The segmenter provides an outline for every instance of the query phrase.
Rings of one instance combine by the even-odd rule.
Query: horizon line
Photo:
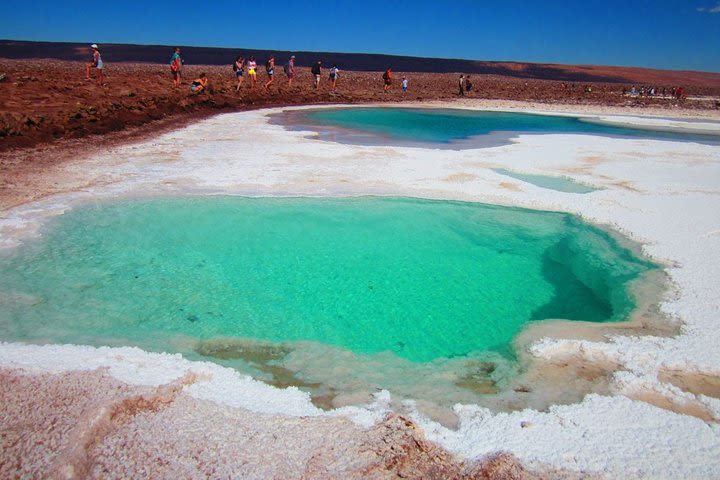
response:
[[[200,45],[162,44],[99,42],[93,42],[102,45],[128,46],[163,47],[170,49],[174,47],[224,50],[274,52],[299,53],[333,54],[342,55],[362,55],[429,60],[436,60],[498,64],[519,64],[578,67],[630,68],[641,70],[650,70],[670,72],[687,72],[720,75],[720,71],[684,69],[679,69],[638,66],[634,65],[610,64],[568,63],[510,60],[484,60],[450,57],[428,57],[412,55],[406,55],[391,53],[365,52],[333,51],[297,50],[262,48],[249,48]],[[87,41],[61,41],[0,38],[0,42],[46,43],[51,44],[75,44],[82,45],[91,43]],[[120,61],[115,63],[128,63]]]

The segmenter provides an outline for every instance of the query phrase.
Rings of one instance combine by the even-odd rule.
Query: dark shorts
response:
[[[175,79],[179,78],[180,72],[179,70],[171,70],[172,77]]]
[[[244,73],[245,72],[241,69],[237,70],[236,71],[236,77],[241,78],[239,77],[243,77]]]

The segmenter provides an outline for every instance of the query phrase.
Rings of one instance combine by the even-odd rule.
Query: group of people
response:
[[[238,55],[231,65],[236,77],[236,92],[241,89],[246,77],[250,83],[250,90],[256,90],[258,83],[258,63],[254,56],[245,57]],[[170,65],[175,87],[179,86],[183,61],[180,55],[180,48],[176,47],[170,59]],[[276,60],[274,56],[270,56],[265,63],[265,71],[267,78],[263,86],[266,90],[275,82]],[[287,79],[288,88],[292,86],[296,71],[295,66],[295,56],[291,55],[287,62],[282,67]],[[311,68],[311,73],[314,78],[314,88],[319,89],[322,72],[322,61],[317,61]],[[194,92],[199,93],[207,88],[207,78],[204,73],[190,85]],[[335,63],[329,70],[329,79],[331,87],[331,91],[335,92],[337,87],[337,81],[339,77],[339,69]]]
[[[236,91],[240,90],[247,75],[249,79],[251,90],[257,90],[258,65],[254,56],[244,57],[239,55],[232,65],[237,80]],[[680,100],[684,98],[684,87],[672,87],[668,91],[667,87],[643,86],[639,87],[633,86],[629,88],[623,88],[623,95],[634,97],[659,97],[667,98],[668,94],[672,98]],[[104,66],[98,44],[90,45],[91,57],[86,66],[86,80],[92,80],[91,73],[93,69],[97,72],[96,81],[101,87],[104,83]],[[184,62],[180,54],[180,47],[175,47],[170,58],[170,68],[174,88],[180,88]],[[270,56],[264,65],[267,79],[263,85],[266,90],[275,82],[275,56]],[[208,89],[208,76],[203,72],[190,83],[191,92],[200,93]],[[470,75],[463,75],[459,76],[458,87],[458,96],[464,96],[472,92],[473,86]],[[295,75],[295,56],[291,55],[283,66],[283,70],[287,78],[288,87],[292,86]],[[322,62],[318,59],[311,68],[314,88],[319,89],[322,73]],[[332,92],[336,91],[340,71],[337,65],[333,64],[329,71],[330,88]],[[389,66],[382,75],[383,85],[383,92],[387,93],[391,88],[393,81],[393,72]],[[409,81],[405,75],[401,81],[402,92],[407,94]],[[566,89],[574,89],[576,85],[563,82],[562,86]],[[586,85],[584,89],[586,93],[592,93],[592,86]]]
[[[236,80],[236,91],[240,91],[246,76],[249,80],[251,90],[256,90],[258,83],[258,63],[253,55],[247,57],[237,56],[232,65]],[[104,81],[103,69],[104,67],[99,48],[97,44],[91,44],[92,57],[86,65],[86,79],[91,81],[91,69],[96,69],[98,85],[102,85]],[[170,58],[170,69],[174,88],[180,88],[182,81],[182,72],[184,63],[180,47],[175,47]],[[276,61],[274,56],[270,56],[265,63],[265,70],[267,78],[263,85],[266,90],[275,82]],[[201,93],[208,89],[209,80],[204,72],[191,82],[190,88],[193,93]],[[295,56],[291,55],[282,68],[287,78],[287,85],[291,87],[296,74],[295,63]],[[458,86],[458,94],[463,97],[474,89],[469,75],[460,75]],[[322,61],[318,60],[311,67],[314,88],[319,90],[322,74]],[[393,72],[389,66],[382,75],[383,85],[383,92],[388,93],[393,83]],[[336,63],[329,70],[330,91],[335,92],[340,71]],[[407,93],[410,80],[405,76],[401,77],[401,88],[403,93]]]
[[[252,91],[257,89],[258,64],[254,56],[244,57],[239,54],[231,65],[236,77],[236,91],[240,90],[247,76]],[[176,46],[170,59],[170,67],[173,78],[173,87],[179,87],[181,79],[181,70],[184,63],[180,54],[180,48]],[[275,79],[276,60],[274,56],[270,56],[265,64],[265,69],[267,80],[263,85],[266,90],[274,83]],[[287,86],[291,87],[296,74],[295,63],[295,55],[291,55],[282,68],[287,78]],[[311,66],[311,74],[313,78],[313,85],[315,89],[319,89],[322,75],[322,61],[318,60]],[[329,70],[330,92],[336,92],[340,69],[336,63]],[[204,72],[198,78],[191,83],[192,92],[199,93],[206,89],[208,80]],[[383,75],[384,87],[384,92],[388,91],[392,83],[392,71],[389,67]],[[407,92],[409,83],[407,77],[403,76],[401,84],[403,93]]]
[[[249,78],[251,90],[257,90],[258,65],[254,56],[244,57],[238,55],[232,65],[237,80],[236,91],[240,90],[246,76]],[[91,81],[91,69],[95,69],[97,73],[97,85],[103,85],[104,81],[103,71],[104,67],[99,48],[97,44],[91,44],[92,57],[86,65],[86,79]],[[182,81],[182,71],[184,63],[180,47],[174,47],[169,63],[174,88],[180,88]],[[207,89],[209,81],[207,76],[204,72],[191,82],[190,86],[192,93],[201,93]],[[275,57],[271,56],[265,63],[265,68],[267,79],[263,88],[268,89],[275,81]],[[287,78],[288,86],[292,86],[295,75],[295,56],[291,55],[283,67],[284,72]],[[317,60],[310,69],[314,79],[314,88],[319,89],[322,73],[322,61]],[[332,92],[336,91],[340,71],[336,63],[329,70],[330,88]],[[383,91],[387,93],[392,85],[392,70],[389,66],[382,75],[383,81]],[[461,95],[464,87],[468,92],[473,88],[468,77],[465,81],[461,75]],[[402,93],[407,93],[409,81],[406,76],[403,76],[401,82]]]
[[[472,91],[473,87],[470,77],[470,75],[462,75],[461,73],[458,83],[459,91],[458,96],[464,96]]]
[[[386,93],[388,92],[392,84],[392,77],[393,73],[391,68],[389,66],[382,75],[383,83],[383,92]],[[408,86],[409,81],[406,76],[403,76],[401,82],[402,92],[407,94]]]

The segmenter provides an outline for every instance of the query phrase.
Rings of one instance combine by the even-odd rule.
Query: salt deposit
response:
[[[547,413],[528,410],[499,414],[473,405],[456,406],[460,426],[455,432],[415,413],[430,439],[469,459],[500,450],[509,451],[529,465],[544,465],[623,478],[708,478],[720,471],[720,401],[714,390],[690,381],[684,388],[667,382],[667,371],[681,376],[699,373],[714,383],[720,376],[720,349],[716,348],[720,327],[720,275],[716,266],[720,237],[720,147],[690,143],[577,135],[531,135],[518,137],[510,145],[474,150],[459,150],[344,145],[313,140],[313,132],[291,132],[267,122],[267,110],[218,116],[147,142],[120,147],[69,166],[66,174],[84,178],[88,187],[4,212],[0,224],[0,244],[8,248],[27,235],[36,234],[42,219],[82,201],[97,201],[122,195],[199,194],[340,196],[344,195],[394,195],[485,202],[575,213],[592,222],[611,227],[642,243],[644,253],[665,266],[674,288],[660,306],[662,314],[682,325],[680,334],[674,337],[616,336],[600,341],[545,338],[529,346],[530,355],[551,362],[603,360],[620,366],[611,378],[611,396],[589,395],[579,404],[552,407]],[[385,412],[392,392],[383,392],[369,408],[352,407],[324,414],[310,403],[308,395],[294,388],[279,390],[213,364],[190,362],[176,355],[146,353],[134,348],[111,349],[74,346],[37,346],[1,343],[0,366],[52,372],[108,367],[110,375],[131,384],[158,385],[195,373],[201,379],[185,389],[195,397],[265,413],[298,416],[340,415],[368,426]],[[494,168],[539,175],[563,176],[602,189],[588,194],[565,193],[542,188],[495,173]],[[597,121],[720,131],[719,123],[602,116]]]

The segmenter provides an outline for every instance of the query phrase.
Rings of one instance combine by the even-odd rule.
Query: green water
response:
[[[273,342],[304,340],[327,344],[359,354],[389,352],[415,363],[488,351],[510,355],[510,341],[529,321],[556,318],[601,322],[623,320],[635,306],[626,284],[654,266],[621,247],[610,235],[569,215],[467,203],[394,198],[312,199],[193,197],[128,201],[78,207],[48,223],[40,240],[32,241],[0,259],[0,339],[102,345],[136,345],[154,351],[178,351],[177,339],[247,338]]]
[[[480,138],[489,134],[501,132],[512,133],[571,133],[665,140],[686,141],[715,144],[720,143],[720,136],[716,134],[702,134],[621,127],[593,123],[574,117],[502,112],[474,111],[451,109],[371,108],[337,108],[312,111],[305,114],[308,120],[316,125],[338,127],[368,133],[382,137],[386,140],[397,140],[410,142],[443,144],[471,138]],[[345,136],[352,141],[352,136]]]

